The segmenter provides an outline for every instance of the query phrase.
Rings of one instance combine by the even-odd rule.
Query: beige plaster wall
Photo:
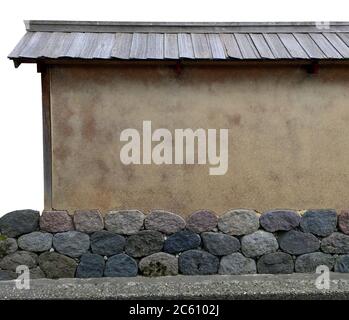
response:
[[[249,207],[261,211],[272,208],[349,208],[349,67],[321,67],[318,75],[309,75],[303,68],[295,66],[265,67],[235,67],[195,66],[185,66],[180,76],[167,66],[150,67],[84,66],[57,66],[52,69],[51,99],[52,105],[53,183],[53,209],[99,208],[104,211],[111,208],[138,208],[146,212],[152,208],[164,208],[181,214],[185,216],[196,209],[209,208],[220,214],[230,208]],[[152,120],[153,129],[165,127],[172,131],[177,128],[229,128],[229,170],[224,176],[209,176],[209,165],[123,165],[120,161],[119,154],[121,146],[120,134],[123,129],[136,128],[141,131],[143,120]]]

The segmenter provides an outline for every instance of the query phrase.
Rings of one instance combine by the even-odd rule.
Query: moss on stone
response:
[[[148,266],[144,267],[143,272],[143,273],[145,276],[154,277],[159,276],[163,276],[167,275],[167,267],[161,263],[160,262],[156,262],[156,263],[151,262]]]

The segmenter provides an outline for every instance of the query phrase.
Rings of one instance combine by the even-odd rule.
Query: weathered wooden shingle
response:
[[[194,59],[194,55],[193,46],[191,38],[191,35],[186,33],[179,33],[178,35],[179,55],[180,58],[187,58]]]
[[[111,58],[128,59],[130,58],[130,54],[132,42],[133,34],[131,33],[118,33],[116,34],[115,35],[114,44],[111,53]]]
[[[242,60],[287,59],[349,59],[349,23],[343,22],[330,24],[330,28],[324,31],[315,23],[183,23],[158,23],[96,22],[28,21],[28,31],[8,57],[15,60],[17,64],[25,60],[31,63],[43,58],[54,59],[67,58],[92,60],[93,59],[157,60],[170,59]]]

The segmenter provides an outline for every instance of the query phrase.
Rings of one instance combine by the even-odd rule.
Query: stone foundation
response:
[[[349,212],[344,210],[338,213],[334,210],[326,209],[298,211],[286,210],[273,210],[261,214],[253,210],[238,209],[227,212],[219,217],[209,210],[202,210],[192,213],[185,221],[180,215],[160,210],[154,210],[146,215],[137,210],[110,211],[103,217],[98,210],[80,210],[71,215],[64,211],[44,211],[41,216],[37,210],[22,210],[11,212],[0,218],[0,281],[17,278],[16,269],[17,265],[26,265],[31,271],[31,278],[81,278],[106,277],[161,276],[182,274],[187,275],[238,274],[314,273],[318,265],[327,265],[330,270],[337,272],[349,272]]]

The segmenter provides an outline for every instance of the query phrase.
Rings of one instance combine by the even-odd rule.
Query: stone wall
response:
[[[22,210],[11,212],[0,218],[0,280],[14,279],[17,265],[25,265],[31,269],[31,278],[110,277],[156,276],[171,275],[248,274],[260,273],[267,274],[300,272],[305,273],[315,272],[317,266],[326,265],[334,272],[349,272],[349,211],[338,212],[328,209],[299,211],[285,210],[269,211],[261,214],[253,210],[238,209],[227,212],[219,217],[209,210],[201,210],[193,213],[185,220],[179,215],[161,210],[154,210],[146,215],[137,210],[110,211],[103,217],[98,210],[80,210],[71,215],[64,211],[44,211],[41,216],[37,210]]]

